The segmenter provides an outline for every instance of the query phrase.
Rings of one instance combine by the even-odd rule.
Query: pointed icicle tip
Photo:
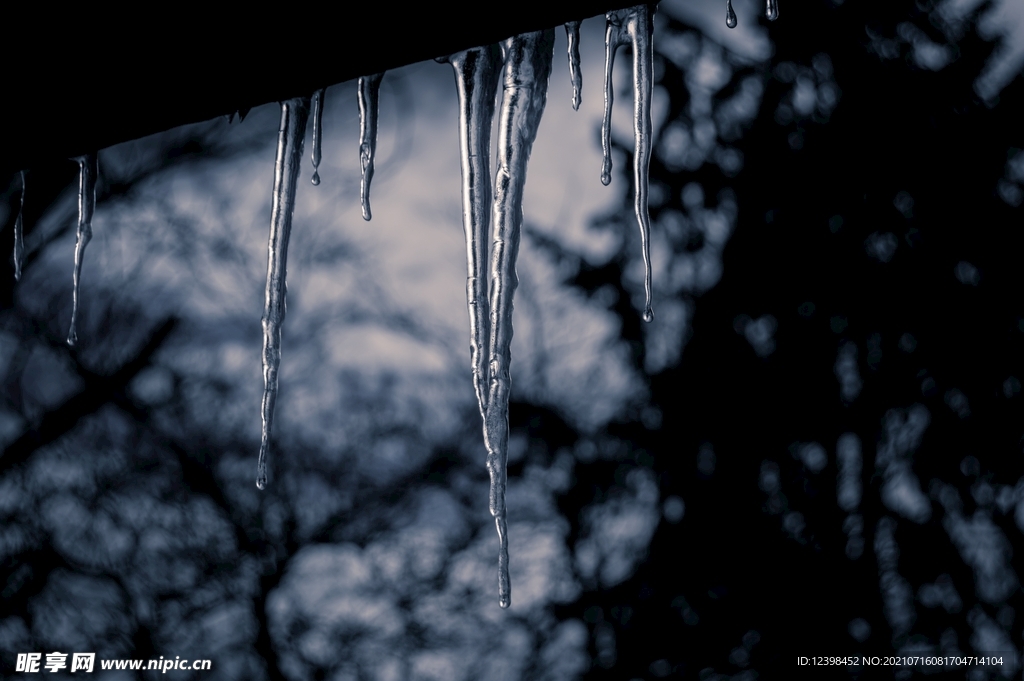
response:
[[[258,477],[256,483],[257,488],[260,490],[264,490],[266,486],[267,481],[265,477]]]
[[[642,317],[643,321],[649,323],[653,321],[654,317],[653,309],[648,306],[643,313]]]
[[[738,23],[738,20],[732,4],[732,0],[727,0],[726,17],[726,25],[731,29],[736,27]]]
[[[779,13],[778,0],[767,0],[766,9],[766,16],[768,20],[773,21],[778,20]]]

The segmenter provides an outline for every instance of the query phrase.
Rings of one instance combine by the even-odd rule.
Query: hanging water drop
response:
[[[732,0],[727,0],[726,23],[729,28],[734,28],[738,25],[738,20],[732,4]]]
[[[522,203],[529,157],[546,101],[546,94],[553,56],[554,31],[547,30],[522,34],[504,41],[503,92],[499,124],[494,203],[494,229],[491,268],[490,304],[489,385],[486,415],[484,422],[484,439],[487,450],[487,466],[491,481],[490,506],[499,537],[499,605],[509,607],[511,601],[505,497],[508,444],[508,404],[510,389],[510,374],[513,298],[518,282],[515,265],[519,248],[523,216]]]
[[[79,165],[78,219],[73,276],[73,303],[69,333],[67,339],[67,345],[74,347],[77,343],[77,317],[80,304],[80,282],[85,249],[92,237],[92,221],[95,209],[98,168],[97,154],[94,152],[75,159]]]
[[[326,92],[326,88],[318,90],[314,93],[312,102],[313,110],[312,116],[313,120],[312,137],[312,156],[313,174],[311,180],[312,184],[316,186],[320,184],[320,178],[318,170],[321,160],[322,124],[322,120],[324,101]]]
[[[605,60],[605,106],[602,133],[603,166],[601,180],[607,186],[611,179],[611,115],[613,103],[613,91],[612,78],[615,54],[619,46],[631,45],[633,54],[632,82],[634,101],[634,154],[633,158],[634,210],[640,230],[642,255],[645,267],[645,306],[642,316],[645,322],[653,321],[652,296],[652,279],[650,253],[650,224],[648,204],[649,173],[652,133],[651,105],[653,90],[653,9],[646,5],[639,5],[631,8],[606,13]]]
[[[311,103],[310,96],[282,101],[281,106],[281,117],[275,167],[274,188],[268,252],[268,270],[265,294],[265,305],[262,319],[263,335],[262,363],[265,386],[262,402],[262,425],[261,444],[258,461],[257,487],[264,490],[267,480],[267,459],[278,388],[278,373],[281,356],[281,333],[286,310],[286,275],[287,255],[298,177],[300,173],[303,142]]]
[[[15,222],[14,227],[13,259],[14,265],[14,276],[16,281],[20,281],[24,256],[23,223],[23,215],[26,187],[25,171],[23,170],[19,172],[21,184],[21,189],[18,212]]]
[[[779,15],[778,0],[767,0],[766,7],[766,17],[771,21],[775,21]]]
[[[486,419],[488,379],[489,318],[487,264],[491,196],[489,148],[497,87],[503,64],[501,50],[497,44],[456,53],[447,59],[454,71],[459,100],[459,133],[462,182],[463,218],[467,256],[467,297],[470,326],[470,354],[474,386],[481,416]]]
[[[581,102],[581,96],[582,82],[580,52],[579,48],[580,36],[580,21],[572,21],[565,24],[565,29],[567,38],[569,67],[570,77],[573,89],[572,104],[574,110],[578,110]]]
[[[359,148],[361,171],[360,193],[363,219],[369,221],[371,217],[369,198],[370,186],[374,171],[374,158],[377,136],[379,93],[380,85],[384,72],[359,78],[358,83],[358,101],[360,120],[360,135]]]

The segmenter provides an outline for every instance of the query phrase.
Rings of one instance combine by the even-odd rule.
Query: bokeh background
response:
[[[610,188],[599,184],[603,19],[583,22],[583,106],[574,113],[561,28],[545,114],[529,166],[513,343],[509,509],[513,606],[496,605],[496,536],[489,516],[481,430],[470,377],[455,89],[450,67],[430,61],[387,73],[383,82],[372,222],[361,220],[358,203],[358,119],[354,82],[327,90],[322,185],[300,184],[290,251],[288,305],[270,485],[262,494],[254,486],[261,388],[260,330],[278,106],[256,108],[241,122],[209,121],[100,151],[99,205],[85,263],[79,348],[66,348],[75,218],[76,166],[34,168],[27,174],[25,275],[15,285],[9,255],[21,183],[12,177],[0,197],[4,258],[0,270],[0,663],[11,677],[17,652],[96,652],[99,658],[209,657],[207,679],[793,679],[798,655],[995,654],[1002,667],[813,670],[812,678],[1013,678],[1021,674],[1024,536],[1024,306],[1021,267],[1024,190],[1024,4],[965,0],[783,3],[780,20],[768,25],[755,1],[735,0],[740,28],[726,29],[724,1],[663,1],[656,18],[655,154],[650,177],[656,320],[641,323],[643,272],[631,203],[631,108],[627,54],[620,52],[614,127],[616,173]]]

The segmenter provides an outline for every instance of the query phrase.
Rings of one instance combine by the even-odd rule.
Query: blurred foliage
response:
[[[509,499],[514,607],[506,614],[495,604],[495,554],[475,410],[463,351],[448,352],[446,335],[376,289],[360,250],[343,236],[319,231],[292,256],[340,281],[363,281],[357,301],[324,304],[290,314],[286,359],[294,368],[267,493],[253,486],[258,320],[245,317],[262,268],[241,209],[224,199],[197,206],[175,204],[172,186],[186,174],[204,185],[219,162],[242,168],[267,146],[249,127],[195,126],[102,154],[101,211],[137,248],[121,275],[88,278],[82,348],[71,351],[60,342],[67,317],[73,166],[32,173],[26,203],[27,276],[15,288],[6,258],[2,265],[0,461],[0,660],[9,674],[17,651],[94,651],[101,657],[191,656],[215,661],[203,678],[471,679],[792,678],[797,654],[1000,654],[1002,670],[946,669],[930,678],[1008,678],[1020,670],[1020,561],[1024,512],[1021,387],[1024,328],[1020,276],[1024,81],[1018,76],[996,98],[982,99],[973,87],[996,46],[977,35],[978,11],[960,18],[928,3],[819,2],[788,10],[771,27],[774,55],[755,62],[664,11],[658,16],[656,69],[667,106],[651,171],[657,320],[641,324],[638,241],[629,203],[592,225],[620,236],[612,256],[597,261],[527,228],[524,266],[553,274],[550,288],[616,320],[614,345],[627,377],[611,382],[528,381],[513,404]],[[437,351],[442,371],[403,374],[331,365],[337,332],[369,324]],[[579,414],[610,383],[621,387],[625,409],[588,423]],[[632,140],[618,139],[616,182],[627,182]],[[17,182],[2,197],[13,208]]]

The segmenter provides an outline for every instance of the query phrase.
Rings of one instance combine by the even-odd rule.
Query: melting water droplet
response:
[[[98,166],[97,154],[94,152],[76,159],[80,170],[78,200],[78,218],[73,277],[73,303],[70,327],[66,343],[73,348],[77,343],[77,319],[80,302],[80,287],[81,273],[85,250],[92,237],[92,221],[95,209]]]
[[[313,174],[311,179],[312,185],[320,185],[320,179],[318,170],[321,160],[322,124],[322,120],[324,101],[326,92],[326,88],[318,90],[314,93],[312,103],[313,108],[312,149],[312,156]]]
[[[766,17],[771,21],[775,21],[779,15],[778,0],[767,0],[766,9]]]
[[[358,85],[358,101],[360,120],[360,137],[359,148],[361,171],[361,180],[360,193],[363,219],[369,221],[371,217],[369,198],[370,185],[374,172],[374,157],[377,138],[379,91],[384,72],[359,78]]]
[[[580,36],[580,21],[572,21],[565,24],[565,29],[567,38],[570,79],[573,87],[572,105],[574,110],[578,110],[581,102],[581,96],[582,82],[580,52],[579,48]]]
[[[459,100],[459,132],[462,181],[463,217],[467,255],[467,296],[470,326],[470,351],[474,385],[481,416],[486,419],[488,380],[489,315],[487,265],[490,213],[491,209],[490,140],[497,88],[503,64],[501,50],[498,44],[459,52],[447,58],[454,71]]]
[[[634,139],[633,173],[634,177],[634,209],[640,230],[642,255],[645,267],[645,306],[642,316],[645,322],[653,321],[652,296],[652,278],[650,254],[650,223],[648,203],[651,145],[653,136],[651,110],[653,87],[653,9],[647,5],[639,5],[631,8],[606,13],[605,60],[605,106],[602,134],[603,163],[601,180],[606,186],[611,182],[611,115],[613,103],[612,77],[615,54],[619,46],[630,45],[633,53]]]
[[[26,187],[25,171],[20,171],[21,190],[18,213],[14,226],[14,242],[13,247],[14,277],[17,282],[21,278],[24,255],[23,224],[23,215]]]
[[[727,0],[726,23],[729,28],[735,28],[738,23],[737,16],[735,12],[732,4],[732,0]]]
[[[286,276],[287,254],[298,178],[300,173],[303,142],[311,103],[310,96],[282,101],[281,106],[281,117],[275,167],[274,190],[268,252],[268,269],[262,325],[263,329],[263,348],[262,357],[265,386],[262,402],[262,435],[258,462],[257,483],[258,489],[264,489],[267,482],[267,459],[278,388],[278,373],[281,355],[281,333],[286,311]]]
[[[508,445],[508,402],[511,384],[510,379],[513,298],[518,282],[515,266],[519,248],[523,215],[522,204],[528,160],[544,108],[553,55],[554,31],[547,30],[522,34],[504,41],[503,95],[499,118],[498,147],[493,216],[494,220],[490,296],[489,385],[486,415],[484,422],[484,439],[487,450],[487,465],[491,480],[490,507],[499,537],[499,602],[502,608],[511,604],[505,498]]]

